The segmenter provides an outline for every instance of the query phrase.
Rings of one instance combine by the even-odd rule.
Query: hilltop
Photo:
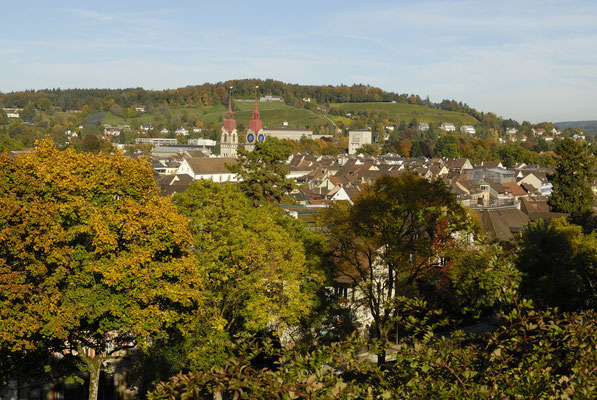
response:
[[[570,121],[558,122],[554,123],[561,129],[564,130],[569,128],[574,129],[578,128],[585,132],[593,134],[597,134],[597,120],[590,120],[588,121]]]

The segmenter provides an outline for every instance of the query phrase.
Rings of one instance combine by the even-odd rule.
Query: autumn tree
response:
[[[32,351],[41,347],[78,358],[90,375],[89,399],[97,399],[99,377],[107,362],[133,347],[149,347],[155,339],[167,336],[172,329],[184,326],[196,312],[201,300],[200,289],[202,271],[191,253],[192,237],[189,232],[187,219],[179,214],[169,199],[160,197],[148,163],[128,159],[121,155],[79,154],[72,149],[60,151],[48,140],[43,140],[33,152],[14,158],[0,154],[0,343],[13,351]]]
[[[238,164],[226,166],[230,171],[237,174],[240,179],[239,186],[244,193],[256,203],[272,203],[279,204],[285,194],[289,193],[294,187],[294,181],[287,177],[288,171],[285,166],[286,161],[290,155],[290,151],[278,138],[268,137],[265,141],[256,143],[255,147],[252,151],[248,151],[242,148],[238,148]]]
[[[556,147],[557,164],[554,174],[549,177],[553,185],[553,190],[548,202],[552,211],[568,213],[576,213],[580,214],[592,211],[594,197],[591,186],[594,175],[595,163],[593,157],[588,154],[587,145],[576,142],[571,139],[565,139]]]
[[[397,315],[397,303],[401,297],[416,294],[418,278],[443,265],[439,256],[442,250],[454,244],[454,233],[463,228],[468,222],[464,209],[458,204],[447,186],[441,181],[431,182],[407,172],[397,177],[383,176],[363,190],[352,206],[345,203],[333,204],[324,214],[323,223],[329,234],[337,265],[337,274],[351,280],[353,284],[363,295],[362,304],[373,315],[375,336],[383,342],[387,341]],[[382,351],[379,355],[380,362],[384,362],[385,355]]]

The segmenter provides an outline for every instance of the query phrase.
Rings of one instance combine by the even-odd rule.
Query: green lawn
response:
[[[478,123],[475,118],[465,113],[456,112],[441,110],[413,104],[397,103],[378,102],[376,103],[345,103],[331,104],[332,107],[342,110],[343,114],[350,113],[354,114],[369,111],[371,112],[384,110],[388,112],[388,118],[409,123],[414,117],[420,122],[436,123],[449,122],[454,122],[457,126],[465,124],[474,125]]]

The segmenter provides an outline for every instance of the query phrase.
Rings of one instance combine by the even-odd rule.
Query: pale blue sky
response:
[[[508,118],[531,121],[597,119],[597,0],[513,0],[327,1],[127,1],[40,1],[0,0],[0,92],[26,89],[91,87],[163,89],[240,78],[271,78],[290,83],[313,84],[343,84],[364,83],[401,93],[414,93],[435,101],[453,97],[483,111],[491,111]]]

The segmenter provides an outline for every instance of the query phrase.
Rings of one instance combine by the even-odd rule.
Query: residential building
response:
[[[429,130],[429,124],[425,122],[422,122],[418,123],[418,130],[422,131],[426,131]]]
[[[24,110],[21,108],[3,108],[3,110],[6,114],[8,118],[20,118],[20,111]]]
[[[456,131],[455,125],[452,123],[448,122],[444,122],[440,125],[440,129],[441,129],[448,132],[451,131]]]
[[[357,149],[361,148],[363,145],[372,143],[372,133],[370,130],[361,130],[349,131],[349,141],[348,146],[349,144],[348,154],[356,154]]]
[[[226,165],[237,164],[237,161],[235,157],[215,157],[211,158],[207,157],[184,157],[182,162],[176,173],[178,175],[185,174],[191,176],[194,180],[203,179],[211,180],[214,182],[237,182],[238,180],[237,175],[229,171]]]
[[[476,132],[475,128],[473,126],[469,125],[462,125],[460,128],[460,132],[466,133],[472,135],[474,135]]]
[[[143,144],[148,143],[158,146],[176,145],[178,144],[177,139],[173,138],[137,138],[136,140],[135,138],[135,143],[139,144]]]

